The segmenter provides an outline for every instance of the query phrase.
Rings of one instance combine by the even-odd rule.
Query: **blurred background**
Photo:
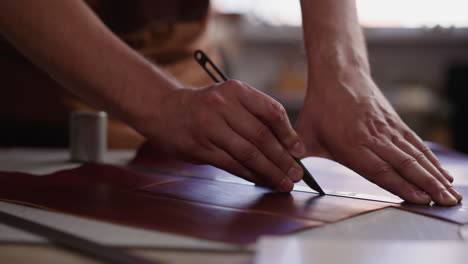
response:
[[[367,43],[373,78],[407,124],[426,140],[433,141],[468,153],[468,0],[392,0],[357,0],[360,19]],[[226,62],[225,69],[230,77],[244,81],[272,96],[283,104],[294,121],[301,106],[306,87],[306,63],[302,38],[301,17],[299,1],[270,0],[211,0],[215,11],[214,22],[210,27]]]

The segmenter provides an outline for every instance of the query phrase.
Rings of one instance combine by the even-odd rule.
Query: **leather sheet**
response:
[[[0,200],[14,202],[75,215],[127,225],[193,236],[208,239],[240,244],[254,242],[260,235],[271,234],[282,234],[322,225],[324,223],[308,218],[297,218],[282,214],[274,214],[267,211],[256,211],[245,208],[237,208],[192,201],[161,195],[144,189],[175,183],[186,179],[170,175],[136,173],[126,169],[102,164],[87,164],[79,168],[63,171],[49,175],[37,176],[21,173],[12,173],[4,172],[0,173]]]
[[[353,203],[357,200],[361,207],[364,203],[360,199],[345,199],[340,197],[356,198],[357,197],[385,202],[389,202],[388,206],[392,206],[401,209],[430,216],[460,224],[468,224],[468,206],[463,202],[453,207],[443,207],[435,205],[424,206],[405,203],[396,196],[371,183],[356,173],[333,161],[321,158],[311,158],[303,159],[304,164],[316,179],[326,193],[331,194],[337,196],[335,207],[339,210],[345,210],[354,207]],[[206,165],[200,165],[164,160],[157,156],[148,145],[144,145],[131,163],[132,167],[149,172],[159,172],[174,175],[182,175],[243,184],[252,184],[222,170]],[[455,177],[454,185],[468,200],[468,156],[433,143],[427,142],[428,145],[442,163]],[[351,216],[346,214],[335,215],[331,212],[327,215],[317,215],[318,208],[325,207],[332,201],[329,194],[322,199],[317,198],[314,202],[315,209],[307,212],[315,218],[325,222],[338,220]],[[301,182],[295,185],[293,194],[298,197],[295,193],[301,191],[307,193],[317,193]],[[297,216],[302,214],[298,212],[292,213],[294,206],[288,206],[288,209],[280,209]],[[296,205],[301,198],[296,198],[295,203]],[[263,205],[255,205],[256,208]]]
[[[316,194],[295,191],[289,194],[275,192],[266,188],[252,185],[159,173],[155,172],[147,173],[134,171],[109,165],[97,164],[86,164],[76,169],[63,171],[43,176],[38,176],[22,173],[0,172],[0,199],[80,216],[133,226],[237,244],[253,243],[260,235],[278,235],[318,226],[388,206],[384,203],[349,199],[343,204],[343,198],[330,196],[320,197]]]
[[[315,194],[302,192],[278,193],[262,187],[200,179],[186,179],[186,180],[168,183],[167,185],[156,185],[142,188],[137,191],[150,196],[154,195],[194,202],[244,210],[251,212],[258,212],[300,219],[308,219],[325,223],[335,222],[361,213],[383,208],[388,205],[378,202],[371,202],[353,199],[347,199],[343,202],[343,198],[331,196],[319,196]]]
[[[129,167],[134,170],[103,164],[86,164],[76,169],[62,171],[48,175],[42,176],[10,172],[0,172],[0,199],[80,216],[133,226],[237,244],[253,243],[260,235],[279,235],[338,221],[363,213],[391,206],[436,217],[458,223],[468,223],[468,213],[464,204],[454,207],[420,206],[349,198],[359,193],[368,194],[374,197],[395,198],[394,196],[363,179],[358,175],[334,162],[317,158],[308,158],[303,161],[328,193],[332,192],[337,195],[318,196],[314,191],[307,192],[307,186],[299,184],[291,194],[278,193],[266,188],[254,185],[216,168],[164,160],[154,154],[150,148],[143,147]],[[468,198],[468,157],[455,152],[435,146],[434,150],[446,167],[454,173],[459,189]]]

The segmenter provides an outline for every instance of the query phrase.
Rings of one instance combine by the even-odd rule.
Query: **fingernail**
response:
[[[452,186],[448,188],[450,193],[458,199],[456,200],[461,200],[463,197],[461,193]]]
[[[305,148],[303,143],[302,142],[299,142],[295,143],[292,149],[293,154],[300,156],[301,156],[305,154]]]
[[[449,202],[451,204],[457,204],[458,202],[458,201],[453,195],[449,193],[449,191],[445,189],[446,190],[441,191],[440,193],[440,197],[442,201]]]
[[[302,175],[301,170],[295,167],[291,167],[288,171],[288,175],[291,179],[293,182],[297,182],[302,179]]]
[[[280,191],[285,192],[289,192],[293,189],[293,185],[292,181],[288,178],[283,178],[283,179],[280,184],[279,189]]]

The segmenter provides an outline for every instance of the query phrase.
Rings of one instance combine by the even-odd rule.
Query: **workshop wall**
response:
[[[468,64],[468,29],[458,28],[435,28],[368,28],[364,30],[368,47],[373,78],[405,121],[425,139],[451,146],[455,145],[453,120],[456,114],[454,102],[447,95],[450,69]],[[297,26],[274,26],[263,24],[253,24],[239,16],[230,15],[228,19],[221,17],[216,18],[214,31],[224,33],[216,34],[226,61],[226,66],[230,76],[243,81],[269,94],[284,104],[293,120],[295,119],[301,106],[306,86],[306,64],[302,38],[302,28]]]

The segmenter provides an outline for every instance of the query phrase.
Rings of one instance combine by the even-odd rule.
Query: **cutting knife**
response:
[[[195,59],[215,82],[218,83],[229,80],[227,77],[214,63],[204,52],[200,50],[196,50],[194,53],[194,57]],[[300,159],[293,157],[303,170],[304,173],[303,180],[310,188],[316,191],[321,195],[325,195],[325,193],[314,178],[310,173],[305,167]],[[209,65],[217,73],[218,77],[206,66]],[[220,77],[221,79],[217,78]]]

